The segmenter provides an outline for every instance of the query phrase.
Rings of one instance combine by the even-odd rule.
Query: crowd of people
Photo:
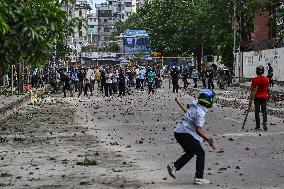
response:
[[[190,84],[189,79],[192,79],[194,84],[193,88],[198,88],[198,82],[202,81],[202,87],[214,90],[214,80],[217,74],[218,82],[222,80],[223,85],[219,84],[220,89],[225,85],[230,86],[231,80],[231,75],[223,70],[215,71],[212,67],[202,68],[200,72],[196,68],[185,66],[181,66],[163,67],[159,65],[153,66],[141,66],[137,65],[133,66],[120,67],[114,66],[103,66],[94,68],[88,67],[78,69],[74,67],[69,70],[63,68],[63,69],[58,70],[55,83],[52,83],[56,92],[61,87],[66,98],[68,91],[72,97],[74,92],[78,92],[78,98],[83,94],[85,96],[94,94],[95,87],[106,97],[112,96],[115,94],[122,96],[132,93],[134,88],[139,91],[147,90],[148,94],[155,93],[155,89],[161,88],[165,75],[168,75],[173,89],[173,93],[178,93],[180,87],[179,83],[181,78],[183,85],[183,89],[186,89]]]
[[[51,83],[56,93],[61,87],[66,98],[68,91],[72,97],[74,92],[78,92],[78,97],[82,96],[82,91],[84,96],[92,95],[96,87],[102,95],[106,97],[113,96],[115,93],[119,96],[124,96],[127,94],[132,94],[131,89],[135,87],[136,90],[144,91],[146,86],[148,89],[148,93],[154,93],[156,89],[161,87],[164,75],[164,72],[162,68],[158,66],[134,66],[122,68],[123,67],[109,66],[105,67],[100,67],[94,68],[88,67],[76,69],[77,68],[72,68],[69,70],[63,68],[63,69],[58,70],[56,78],[56,83]]]
[[[43,87],[48,84],[53,87],[53,92],[63,92],[65,97],[66,97],[69,92],[69,95],[73,97],[76,91],[79,97],[84,94],[84,96],[93,95],[96,85],[100,92],[100,93],[107,97],[116,94],[119,96],[132,93],[134,88],[139,91],[147,90],[149,94],[154,93],[156,89],[160,88],[163,82],[165,74],[169,76],[173,86],[173,92],[177,92],[182,87],[179,85],[180,79],[183,83],[183,88],[186,89],[190,84],[189,79],[192,79],[194,83],[194,88],[198,88],[198,82],[201,81],[203,88],[215,89],[213,79],[217,77],[217,83],[221,89],[225,85],[230,85],[231,79],[229,72],[219,71],[214,70],[212,67],[203,68],[199,71],[192,67],[180,65],[181,66],[165,66],[157,65],[153,66],[143,65],[137,65],[133,66],[128,66],[124,67],[114,66],[86,67],[77,68],[77,67],[53,69],[47,66],[43,69],[36,68],[26,72],[23,81],[24,85],[29,85],[33,88]],[[0,81],[1,86],[6,87],[10,87],[11,83],[11,73],[6,74],[2,74]],[[20,87],[19,71],[18,69],[14,68],[13,83],[14,88]]]
[[[68,93],[72,96],[77,92],[77,97],[91,95],[93,95],[96,87],[102,95],[107,97],[114,95],[123,96],[132,93],[134,89],[141,91],[147,90],[149,94],[154,93],[156,89],[160,88],[163,82],[165,74],[170,77],[169,84],[172,85],[172,92],[177,93],[181,88],[186,89],[193,82],[193,88],[201,87],[214,90],[216,86],[224,90],[232,84],[233,78],[229,69],[227,68],[221,68],[217,69],[212,66],[202,67],[199,70],[194,67],[190,67],[186,65],[176,65],[174,66],[164,66],[158,65],[152,66],[144,65],[140,66],[138,65],[122,67],[116,66],[84,67],[76,68],[78,67],[62,68],[53,70],[48,67],[41,69],[34,69],[30,71],[30,74],[26,73],[24,79],[24,83],[27,85],[31,85],[32,88],[38,88],[50,84],[53,88],[53,92],[63,92],[65,97],[66,97]],[[11,83],[10,73],[8,74],[2,74],[0,81],[1,87],[10,87]],[[18,71],[15,67],[13,77],[13,84],[16,89],[20,84]],[[268,76],[271,87],[274,84],[272,79],[273,75],[273,69],[269,64]],[[183,86],[179,84],[182,82]]]

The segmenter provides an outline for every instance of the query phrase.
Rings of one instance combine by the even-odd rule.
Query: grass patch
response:
[[[18,137],[14,137],[13,140],[15,142],[22,142],[26,139]]]
[[[1,172],[0,177],[12,177],[12,175],[8,173],[2,173]]]
[[[76,165],[87,166],[91,166],[98,165],[97,161],[95,160],[91,160],[86,157],[85,158],[83,162],[77,162]]]

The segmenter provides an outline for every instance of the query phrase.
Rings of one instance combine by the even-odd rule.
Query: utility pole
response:
[[[241,81],[242,76],[243,78],[243,67],[242,63],[243,63],[242,59],[241,48],[241,36],[242,28],[241,24],[242,26],[242,20],[240,16],[240,27],[239,25],[240,29],[239,27],[240,32],[239,37],[239,53],[238,51],[239,57],[239,62],[238,60],[239,68],[239,84]]]
[[[202,55],[201,60],[201,67],[204,63],[204,43],[202,41],[202,53],[201,57]],[[197,69],[198,71],[198,66]],[[200,71],[200,70],[199,69],[199,71]]]
[[[13,95],[14,83],[14,65],[11,65],[11,95]]]
[[[236,75],[236,65],[237,61],[236,50],[236,40],[237,34],[236,21],[237,23],[236,14],[236,5],[237,1],[235,1],[234,6],[234,13],[233,20],[234,24],[233,22],[234,26],[234,45],[233,50],[234,58],[234,62],[233,67],[235,77]]]

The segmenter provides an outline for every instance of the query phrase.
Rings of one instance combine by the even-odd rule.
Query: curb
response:
[[[1,108],[0,109],[0,121],[4,120],[15,113],[19,107],[26,103],[26,102],[30,101],[31,98],[29,94],[26,94],[22,96],[23,97],[19,99],[14,101],[7,105]],[[38,93],[38,97],[42,96],[46,91],[46,89],[44,89],[40,91],[35,91]]]

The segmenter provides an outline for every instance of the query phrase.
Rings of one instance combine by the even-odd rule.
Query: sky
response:
[[[95,6],[95,4],[98,4],[106,2],[106,0],[91,0],[93,4],[93,8],[92,12],[94,12]]]
[[[106,2],[106,0],[92,0],[93,4],[98,4]]]

